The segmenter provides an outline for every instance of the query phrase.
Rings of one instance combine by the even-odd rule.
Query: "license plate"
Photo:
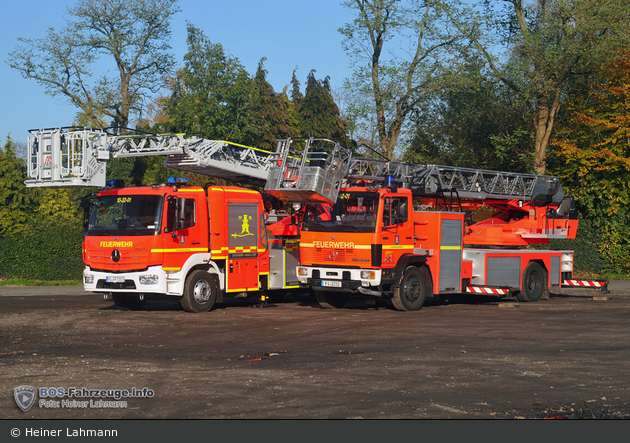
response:
[[[341,281],[337,281],[323,280],[322,282],[322,286],[329,287],[342,287],[342,283]]]
[[[124,283],[125,281],[125,277],[123,276],[106,276],[106,282],[113,283]]]

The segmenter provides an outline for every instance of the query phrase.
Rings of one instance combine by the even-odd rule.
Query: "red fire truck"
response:
[[[188,187],[183,179],[172,179],[167,185],[125,188],[121,181],[113,181],[93,198],[83,249],[83,256],[86,267],[84,274],[85,291],[111,293],[117,306],[136,309],[141,307],[147,295],[158,294],[181,296],[181,303],[184,309],[191,312],[203,312],[211,309],[215,302],[223,302],[223,294],[258,299],[260,292],[284,289],[298,283],[272,277],[271,269],[279,270],[287,266],[287,256],[296,260],[287,267],[291,272],[297,263],[297,245],[285,240],[280,249],[269,244],[265,224],[266,214],[261,193],[254,190],[226,186]]]

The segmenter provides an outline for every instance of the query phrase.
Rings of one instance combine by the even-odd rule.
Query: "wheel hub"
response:
[[[412,302],[417,300],[420,296],[420,283],[415,279],[414,279],[407,282],[405,294],[408,301]]]
[[[210,286],[205,280],[200,280],[195,284],[193,292],[194,299],[199,303],[203,303],[207,302],[210,298],[211,294],[210,293]]]

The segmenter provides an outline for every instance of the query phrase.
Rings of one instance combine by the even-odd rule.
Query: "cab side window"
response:
[[[186,199],[185,208],[185,226],[183,229],[189,228],[195,226],[196,220],[195,199]],[[167,217],[167,223],[165,227],[164,232],[172,232],[174,226],[176,214],[177,206],[177,200],[174,198],[168,198]]]
[[[186,202],[185,210],[185,214],[186,228],[189,228],[195,226],[196,222],[195,200],[191,199],[187,199]]]
[[[387,197],[384,199],[383,222],[384,227],[404,223],[408,220],[408,197]]]

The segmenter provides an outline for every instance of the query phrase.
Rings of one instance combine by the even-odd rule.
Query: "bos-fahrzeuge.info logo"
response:
[[[36,402],[39,395],[38,407],[43,408],[95,408],[106,409],[127,408],[127,403],[126,399],[135,398],[153,398],[155,394],[153,390],[147,388],[116,389],[89,389],[84,387],[80,388],[71,387],[69,388],[36,388],[27,385],[23,385],[14,389],[14,398],[17,406],[25,412],[29,410]]]

